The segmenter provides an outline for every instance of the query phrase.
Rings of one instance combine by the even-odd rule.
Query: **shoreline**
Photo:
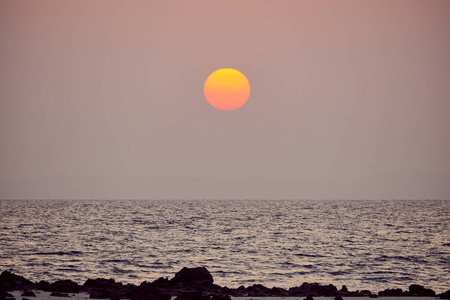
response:
[[[408,290],[386,288],[378,292],[363,290],[350,291],[344,284],[340,290],[332,284],[323,285],[305,282],[301,285],[286,289],[277,287],[269,288],[261,284],[255,284],[246,287],[230,288],[217,285],[209,271],[205,267],[183,268],[171,279],[161,277],[151,282],[144,281],[139,285],[119,283],[114,280],[101,278],[93,279],[88,279],[81,285],[69,279],[61,280],[50,283],[45,281],[33,282],[22,276],[4,270],[0,275],[0,300],[11,300],[16,299],[28,300],[33,299],[37,300],[65,298],[86,299],[108,299],[117,300],[121,299],[144,300],[169,300],[173,298],[177,300],[222,300],[260,298],[268,299],[273,298],[287,298],[295,300],[300,300],[306,298],[306,300],[341,300],[345,297],[350,297],[355,300],[359,298],[381,298],[385,300],[392,298],[401,298],[405,300],[413,299],[450,299],[450,290],[439,294],[432,290],[416,284],[409,285]]]
[[[85,292],[76,293],[70,294],[67,296],[59,297],[61,296],[51,296],[51,292],[36,291],[36,297],[30,298],[25,298],[31,300],[65,300],[69,299],[74,300],[97,299],[102,299],[100,298],[90,298],[90,294]],[[290,300],[304,300],[304,297],[276,297],[272,296],[260,297],[237,297],[231,296],[230,299],[233,300],[281,300],[285,299]],[[379,297],[378,300],[432,300],[441,299],[438,297],[411,296],[387,296],[385,297]],[[21,295],[23,291],[14,291],[10,293],[17,299],[25,299]],[[333,297],[325,297],[322,296],[318,297],[314,297],[314,300],[333,300]],[[369,297],[349,297],[350,300],[367,300]],[[171,297],[171,299],[175,300],[175,297]]]

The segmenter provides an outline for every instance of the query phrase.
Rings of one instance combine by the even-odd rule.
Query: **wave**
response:
[[[53,256],[51,255],[58,256],[66,256],[64,255],[71,256],[80,256],[84,255],[84,252],[80,251],[57,251],[55,252],[37,252],[27,254],[29,255],[48,256]]]

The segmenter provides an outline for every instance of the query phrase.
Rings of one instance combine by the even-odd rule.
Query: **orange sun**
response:
[[[246,77],[240,72],[234,69],[228,68],[215,70],[206,80],[204,86],[204,94],[206,99],[214,108],[225,111],[229,111],[237,109],[244,105],[248,99],[250,94],[250,84]]]

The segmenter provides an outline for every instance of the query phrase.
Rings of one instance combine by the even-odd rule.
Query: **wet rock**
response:
[[[289,292],[283,288],[273,287],[270,291],[270,296],[281,297],[285,297],[289,296]]]
[[[309,283],[305,282],[299,287],[294,287],[289,289],[289,292],[290,296],[305,296],[310,294],[314,296],[326,296],[328,297],[338,295],[339,293],[334,285],[329,284],[324,286],[317,283]]]
[[[329,284],[325,286],[323,286],[322,291],[323,296],[334,296],[339,295],[339,293],[336,287],[337,286],[331,285],[333,284]]]
[[[436,293],[432,290],[416,284],[411,285],[407,292],[400,289],[387,289],[374,295],[370,290],[355,291],[349,291],[345,285],[338,291],[334,285],[321,285],[317,283],[304,283],[300,286],[294,287],[288,290],[275,287],[270,289],[258,283],[248,287],[241,286],[237,289],[219,286],[215,284],[212,276],[205,267],[183,268],[171,279],[161,277],[152,282],[144,282],[139,286],[129,284],[125,285],[112,279],[89,279],[81,286],[70,280],[62,280],[51,283],[44,281],[34,283],[9,271],[5,271],[0,274],[0,300],[15,300],[13,296],[5,291],[18,290],[23,290],[22,300],[27,300],[31,297],[37,297],[33,290],[42,290],[52,292],[51,296],[64,297],[69,297],[69,293],[88,292],[91,298],[117,300],[121,299],[144,300],[169,300],[175,296],[177,300],[231,300],[229,296],[238,297],[261,297],[265,296],[280,297],[294,296],[299,297],[306,297],[305,300],[314,300],[313,297],[334,297],[334,300],[343,300],[342,297],[357,296],[363,296],[373,298],[380,296],[412,296],[435,297]],[[450,291],[437,295],[442,299],[450,299]]]
[[[231,300],[230,296],[227,294],[224,295],[220,294],[214,294],[210,296],[210,300]]]
[[[371,291],[369,290],[362,290],[359,292],[360,296],[369,296],[373,295]]]
[[[43,280],[39,281],[36,285],[36,289],[43,291],[46,291],[44,290],[50,288],[50,283],[48,281]]]
[[[177,298],[176,296],[175,300],[202,300],[202,292],[200,291],[183,291],[185,292],[181,292],[181,293]]]
[[[21,296],[30,297],[36,297],[36,294],[32,291],[26,291],[22,293]]]
[[[221,287],[221,289],[220,291],[212,292],[211,295],[215,294],[219,294],[225,296],[239,297],[243,297],[246,295],[245,292],[245,287],[242,291],[238,289],[233,288],[229,288],[225,286],[226,287]]]
[[[287,291],[289,291],[289,295],[292,296],[296,297],[299,296],[306,296],[305,292],[304,291],[301,287],[292,287]]]
[[[176,290],[169,285],[167,279],[158,279],[150,283],[145,281],[141,283],[139,287],[138,286],[136,290],[145,293],[154,295],[160,298],[164,298],[164,295],[169,295],[175,296],[178,294]]]
[[[169,280],[170,279],[161,277],[148,284],[154,287],[161,288],[159,289],[164,289],[169,288]],[[143,284],[146,283],[145,281]]]
[[[77,293],[81,290],[80,289],[79,285],[71,280],[60,280],[51,284],[47,287],[48,291],[64,293]]]
[[[378,294],[378,295],[383,297],[388,296],[401,296],[403,293],[402,289],[398,289],[400,288],[396,289],[385,289],[384,291],[380,291]]]
[[[231,289],[226,293],[228,294],[235,297],[246,297],[247,295],[245,290],[245,286],[242,285],[237,288],[233,289]]]
[[[356,297],[363,296],[361,295],[359,290],[355,290],[357,291],[348,291],[348,292],[343,295],[345,296]]]
[[[156,296],[152,294],[147,293],[142,291],[135,291],[125,297],[128,299],[135,300],[161,300]]]
[[[118,289],[122,288],[122,284],[120,283],[116,283],[114,279],[108,279],[99,278],[95,279],[87,279],[83,285],[84,287],[93,288],[99,288],[114,289]]]
[[[408,294],[414,296],[428,296],[432,297],[436,296],[436,294],[433,290],[425,288],[423,286],[415,284],[409,286],[409,290]]]
[[[188,268],[184,267],[179,272],[175,274],[175,277],[169,280],[169,284],[173,286],[179,286],[181,285],[193,287],[194,286],[208,286],[213,284],[213,278],[209,271],[204,267]]]
[[[124,288],[125,292],[122,298],[130,299],[135,300],[143,300],[147,299],[154,300],[170,300],[173,294],[171,294],[172,290],[167,290],[152,286],[152,283],[144,282],[138,287],[134,286],[125,286]]]
[[[5,270],[7,271],[3,271],[0,275],[0,290],[10,291],[15,290],[20,290],[31,289],[35,286],[34,285],[30,280],[28,280],[21,276],[14,274],[9,271]]]
[[[90,298],[99,299],[120,299],[120,293],[116,292],[118,291],[102,288],[93,288],[90,292]]]
[[[260,284],[255,284],[251,286],[250,286],[245,289],[246,294],[249,296],[260,297],[269,296],[270,294],[270,289]]]
[[[158,292],[160,293],[156,293],[155,296],[160,300],[169,300],[171,299],[171,295],[167,293]]]
[[[11,294],[5,291],[0,290],[0,300],[15,300],[15,297]]]
[[[439,295],[440,299],[450,299],[450,290],[447,291]]]
[[[138,288],[136,285],[130,284],[123,285],[122,283],[119,283],[121,288],[119,289],[111,289],[111,291],[115,293],[120,295],[121,299],[125,298],[130,299],[130,297],[125,297],[125,295],[132,293],[132,292],[137,290]]]
[[[66,293],[56,292],[57,291],[53,292],[49,295],[51,296],[56,297],[70,297],[70,295]]]
[[[107,279],[99,278],[97,279],[88,279],[83,285],[84,288],[90,289],[90,298],[105,299],[119,299],[126,293],[122,283],[116,283],[114,279]]]
[[[308,294],[304,300],[314,300],[313,296],[314,295],[310,294],[309,295]]]
[[[35,289],[38,290],[46,291],[50,291],[50,283],[46,281],[40,280],[42,281],[40,281],[36,284],[35,285]]]

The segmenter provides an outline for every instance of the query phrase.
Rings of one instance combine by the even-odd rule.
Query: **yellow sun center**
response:
[[[237,109],[244,105],[248,99],[250,94],[250,84],[246,77],[240,72],[234,69],[227,68],[217,70],[210,75],[206,80],[204,86],[204,94],[207,101],[215,108],[221,110],[228,111]]]

